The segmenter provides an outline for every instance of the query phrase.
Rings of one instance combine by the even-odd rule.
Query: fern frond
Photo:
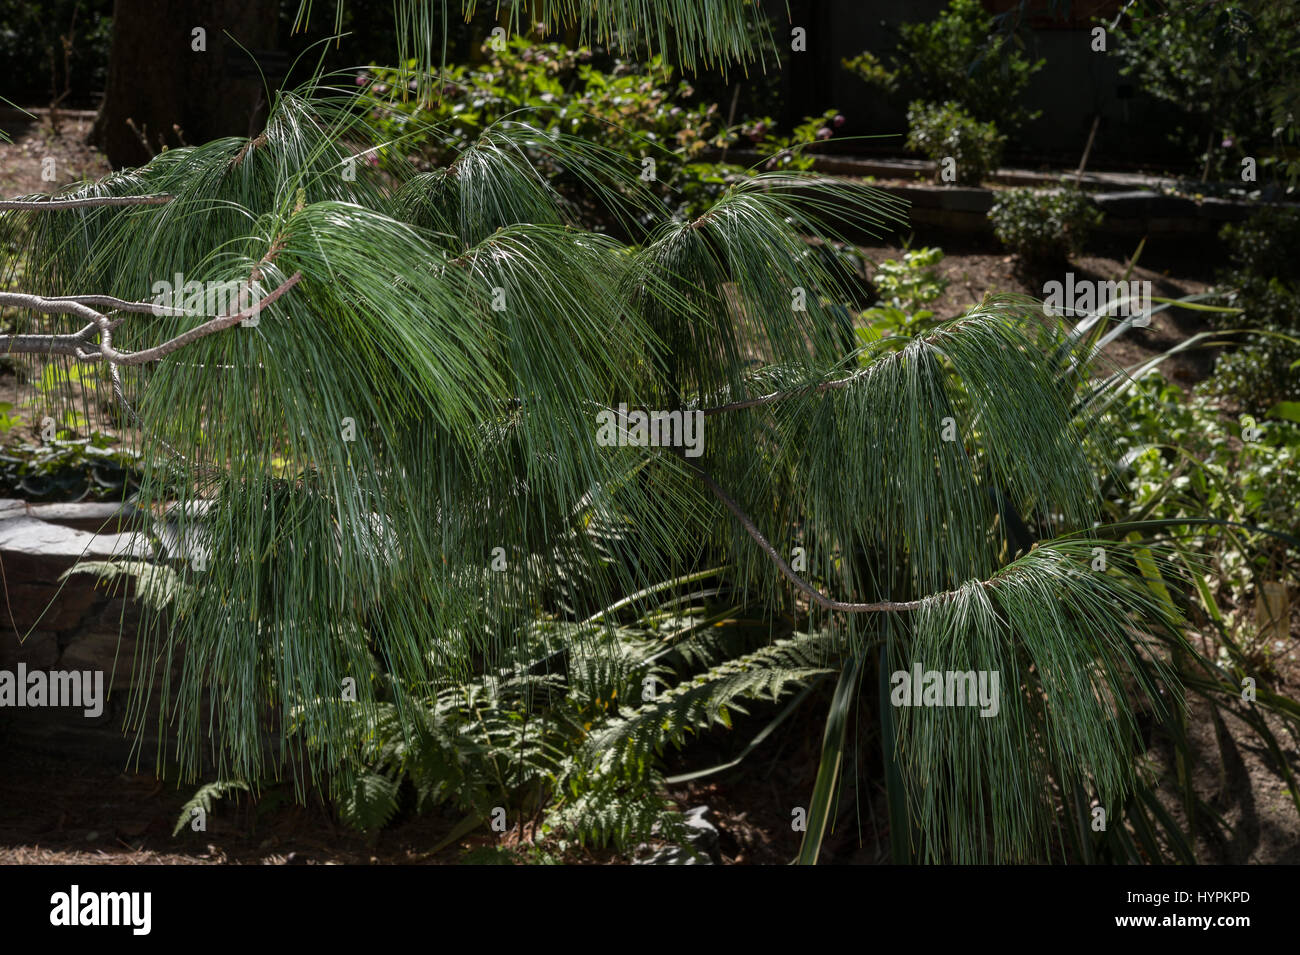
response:
[[[396,813],[398,806],[398,786],[393,780],[379,773],[366,773],[357,777],[352,786],[335,800],[340,820],[350,827],[362,831],[368,831],[380,828],[387,824]]]
[[[622,709],[620,718],[609,723],[593,736],[587,749],[602,775],[641,777],[648,773],[656,757],[668,743],[681,747],[689,736],[717,725],[730,726],[729,708],[744,713],[740,700],[774,701],[819,676],[833,671],[825,665],[833,658],[838,641],[827,634],[798,634],[751,653],[730,659],[659,694],[656,699],[637,708]]]
[[[239,791],[252,792],[248,784],[238,780],[220,780],[202,785],[183,806],[172,834],[175,838],[193,819],[195,810],[200,808],[204,814],[212,812],[214,801],[231,792]]]
[[[680,813],[672,803],[654,792],[637,787],[622,786],[606,780],[602,785],[584,790],[578,795],[560,801],[546,816],[546,826],[556,831],[576,836],[581,844],[591,843],[601,846],[612,843],[621,851],[627,851],[638,843],[657,838],[679,844],[685,841],[686,830]]]
[[[135,583],[134,597],[152,611],[160,612],[169,608],[182,599],[184,588],[179,574],[172,567],[143,560],[120,560],[116,561],[80,561],[59,576],[60,583],[77,574],[93,575],[100,582],[116,588],[122,581],[131,580]]]

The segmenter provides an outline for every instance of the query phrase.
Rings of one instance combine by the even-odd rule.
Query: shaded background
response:
[[[59,97],[62,108],[106,108],[92,136],[116,166],[140,164],[150,158],[124,120],[131,117],[152,142],[179,145],[175,125],[191,145],[222,135],[248,135],[264,115],[265,101],[254,58],[272,85],[306,81],[321,47],[292,68],[294,59],[334,32],[334,4],[317,4],[308,31],[293,32],[299,0],[0,0],[0,95],[21,106],[42,106]],[[788,23],[783,0],[765,0],[778,41],[788,38],[790,23],[808,30],[808,53],[795,55],[784,42],[767,74],[694,77],[701,96],[728,105],[736,93],[737,115],[779,116],[788,130],[802,117],[836,108],[847,118],[842,137],[895,134],[895,138],[835,143],[827,150],[871,154],[900,153],[906,128],[905,104],[881,95],[841,66],[841,60],[868,50],[881,56],[894,47],[900,23],[935,19],[947,0],[791,0]],[[1047,60],[1023,97],[1025,106],[1042,114],[1008,141],[1007,160],[1074,165],[1082,154],[1094,117],[1101,117],[1091,160],[1119,168],[1154,162],[1172,170],[1190,170],[1195,164],[1167,138],[1177,125],[1169,107],[1120,75],[1120,58],[1093,53],[1089,44],[1095,17],[1113,18],[1124,4],[1119,0],[1070,3],[1070,14],[1032,17],[1022,32],[1027,55]],[[341,29],[349,35],[325,49],[325,62],[330,69],[397,61],[392,0],[348,0]],[[458,63],[481,59],[479,48],[495,24],[489,10],[467,24],[453,14],[448,31],[448,60]],[[208,56],[189,56],[193,26],[206,27]],[[985,9],[996,14],[1015,10],[1018,0],[985,0]],[[578,36],[552,38],[576,43]]]

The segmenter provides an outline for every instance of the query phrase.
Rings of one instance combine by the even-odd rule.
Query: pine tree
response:
[[[497,124],[445,168],[421,175],[365,159],[385,146],[346,90],[321,77],[307,88],[279,93],[261,135],[166,151],[144,165],[59,194],[0,203],[3,225],[25,250],[24,291],[0,294],[19,322],[0,348],[63,368],[70,402],[75,368],[143,455],[140,508],[173,507],[182,541],[165,617],[142,626],[140,659],[180,661],[178,685],[157,688],[179,736],[181,770],[198,773],[210,738],[220,777],[254,782],[288,763],[328,775],[355,757],[357,719],[417,722],[422,699],[505,663],[542,609],[577,621],[708,566],[772,615],[806,613],[838,678],[802,861],[815,861],[834,798],[849,713],[856,701],[879,700],[897,857],[964,861],[1036,858],[1073,839],[1082,853],[1089,805],[1130,807],[1150,794],[1136,764],[1137,711],[1179,712],[1183,687],[1170,655],[1188,654],[1175,607],[1150,588],[1148,546],[1099,527],[1099,476],[1092,452],[1106,447],[1105,420],[1087,400],[1087,343],[1045,323],[1033,302],[994,297],[925,335],[858,343],[841,310],[850,276],[820,248],[906,218],[898,202],[870,188],[806,173],[741,178],[698,218],[674,219],[644,186],[639,158],[533,128],[525,115]],[[626,0],[592,23],[623,37],[635,21],[663,44],[667,23],[706,60],[750,55],[746,4],[648,3]],[[925,669],[1000,673],[999,716],[968,708],[891,707],[887,681],[919,662]],[[664,723],[628,721],[600,740],[615,762],[659,747]],[[611,227],[596,230],[554,186],[558,174],[580,183]],[[138,692],[127,722],[138,726],[152,701]],[[432,37],[428,19],[407,25],[416,39]],[[264,739],[269,715],[281,733],[279,747]]]

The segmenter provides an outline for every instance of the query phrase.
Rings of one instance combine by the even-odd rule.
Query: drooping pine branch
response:
[[[906,601],[884,601],[861,603],[839,601],[825,596],[795,572],[780,554],[767,540],[748,515],[712,479],[703,469],[696,466],[694,470],[699,478],[711,492],[736,518],[746,531],[786,577],[813,602],[827,610],[852,613],[899,612],[919,609],[923,604],[922,600]]]

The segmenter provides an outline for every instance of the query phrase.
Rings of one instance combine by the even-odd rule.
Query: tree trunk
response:
[[[112,47],[104,100],[88,141],[103,150],[114,168],[142,164],[165,147],[200,144],[221,136],[249,135],[259,129],[268,110],[262,83],[251,57],[276,46],[279,7],[276,0],[115,0]],[[195,33],[200,27],[204,32],[201,43]]]

